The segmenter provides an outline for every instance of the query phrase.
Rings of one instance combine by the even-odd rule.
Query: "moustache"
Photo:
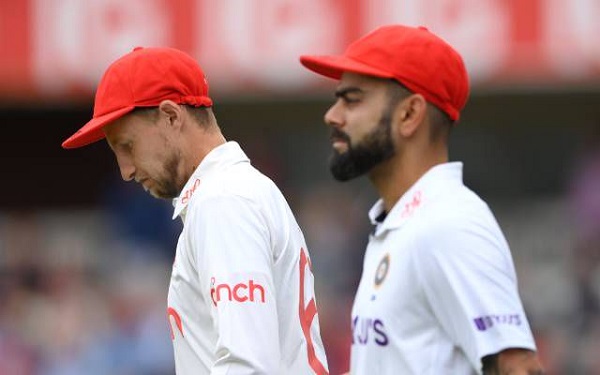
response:
[[[336,128],[332,129],[330,136],[330,140],[334,141],[337,140],[342,140],[350,144],[350,137],[345,133],[338,129],[334,129]]]

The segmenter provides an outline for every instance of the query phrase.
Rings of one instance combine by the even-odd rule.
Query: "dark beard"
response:
[[[357,144],[353,146],[348,135],[335,128],[333,129],[332,137],[342,139],[347,142],[348,148],[345,152],[341,154],[334,150],[329,162],[330,170],[334,178],[339,181],[346,181],[360,176],[368,172],[375,166],[382,162],[390,159],[395,153],[391,135],[391,108],[387,108],[384,112],[376,128],[369,133]]]

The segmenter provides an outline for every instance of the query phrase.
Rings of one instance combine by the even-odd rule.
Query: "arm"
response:
[[[217,336],[215,351],[215,361],[210,374],[223,374],[278,373],[280,361],[279,328],[272,267],[269,232],[256,204],[244,198],[232,195],[222,195],[205,199],[194,207],[194,233],[193,244],[195,248],[197,268],[207,300],[210,304],[212,323]]]
[[[485,356],[482,360],[483,367],[482,368],[483,375],[543,375],[544,372],[536,353],[530,350],[512,348],[514,349],[507,349],[496,354]]]

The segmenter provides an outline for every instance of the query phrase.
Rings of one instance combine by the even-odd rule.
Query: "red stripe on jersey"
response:
[[[313,342],[310,333],[310,328],[317,311],[316,303],[314,298],[311,299],[307,307],[304,306],[304,293],[305,271],[308,264],[310,268],[310,264],[303,248],[301,248],[299,265],[300,277],[299,290],[300,294],[299,299],[299,313],[302,330],[307,343],[308,359],[311,367],[317,375],[328,375],[327,371],[316,355]]]
[[[181,318],[178,313],[174,308],[170,307],[167,310],[167,315],[172,341],[175,338],[171,323],[171,319],[170,318],[171,316],[175,319],[175,323],[181,334],[183,337],[182,324]]]

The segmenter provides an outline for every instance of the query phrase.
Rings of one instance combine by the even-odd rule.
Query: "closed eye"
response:
[[[360,102],[361,99],[349,96],[342,96],[339,98],[347,104],[352,104]]]
[[[339,99],[348,104],[357,103],[361,101],[363,96],[364,92],[363,90],[357,87],[349,87],[345,88],[338,89],[335,93],[335,97]]]
[[[126,142],[123,142],[118,144],[118,146],[119,150],[125,153],[129,154],[132,152],[133,148],[133,143],[130,141]]]

